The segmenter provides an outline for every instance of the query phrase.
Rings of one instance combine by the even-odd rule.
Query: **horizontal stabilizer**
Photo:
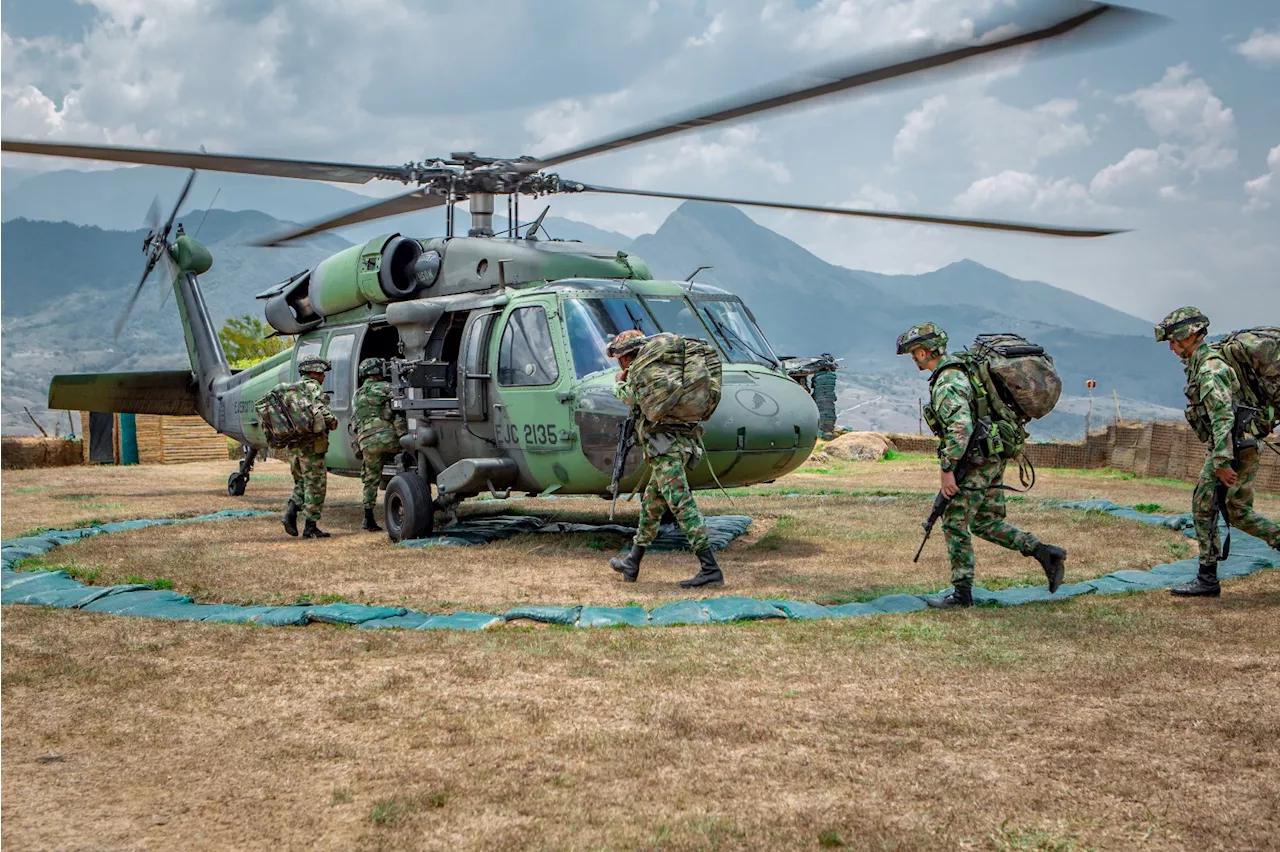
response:
[[[182,416],[197,415],[197,390],[193,373],[188,370],[139,372],[102,374],[68,374],[55,376],[50,383],[48,407],[52,409]]]

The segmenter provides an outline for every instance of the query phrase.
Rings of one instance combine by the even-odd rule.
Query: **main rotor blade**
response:
[[[1089,238],[1125,233],[1127,229],[1091,229],[1022,223],[1008,221],[939,216],[870,210],[860,210],[823,206],[717,197],[656,191],[626,189],[582,184],[580,191],[608,194],[638,196],[719,203],[860,217],[1036,234],[1062,237]]]
[[[0,141],[0,150],[8,152],[204,170],[290,178],[362,184],[376,178],[409,179],[403,166],[384,166],[214,154],[197,152],[86,145],[66,143],[50,143],[8,139]]]
[[[1082,11],[1040,26],[1036,29],[984,43],[955,46],[940,52],[928,52],[926,48],[911,46],[902,50],[908,57],[887,65],[868,68],[866,58],[814,70],[802,78],[809,80],[816,78],[823,82],[797,88],[798,82],[780,83],[696,109],[685,115],[669,119],[655,126],[637,129],[578,148],[535,159],[528,165],[532,169],[540,169],[679,133],[741,118],[758,113],[948,65],[979,56],[1057,38],[1079,29],[1105,16],[1114,24],[1159,20],[1157,16],[1111,4],[1089,2]],[[882,61],[881,54],[870,62]]]
[[[193,168],[190,172],[162,232],[163,237],[166,241],[175,220],[179,212],[181,206],[187,196],[195,178],[197,172]]]
[[[313,223],[297,230],[283,233],[250,245],[265,247],[279,246],[307,236],[345,226],[405,213],[437,207],[446,203],[446,198],[431,192],[429,188],[424,187],[407,193],[380,200],[372,204],[351,210],[339,215]]]
[[[113,339],[117,340],[148,278],[157,263],[157,254],[152,254],[149,258],[145,268],[144,273],[121,314],[116,321],[114,326]]]
[[[162,215],[158,195],[153,199],[146,215],[145,224],[150,234],[158,233]]]

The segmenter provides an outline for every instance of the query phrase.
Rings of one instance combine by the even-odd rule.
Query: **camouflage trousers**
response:
[[[1237,483],[1227,491],[1226,506],[1232,527],[1262,539],[1274,548],[1280,549],[1280,526],[1253,510],[1254,492],[1253,484],[1260,464],[1260,451],[1256,449],[1242,450]],[[1214,503],[1214,493],[1218,482],[1211,458],[1207,459],[1193,493],[1192,511],[1197,540],[1199,544],[1201,565],[1215,566],[1219,560],[1220,541],[1219,520]]]
[[[325,454],[315,452],[309,443],[301,447],[289,447],[287,451],[294,487],[291,499],[300,510],[303,518],[308,521],[319,521],[327,492],[327,472],[325,462]]]
[[[972,588],[975,570],[974,553],[971,532],[986,540],[1029,556],[1040,542],[1036,537],[1007,523],[1004,490],[997,488],[1002,482],[1006,460],[998,458],[987,461],[969,472],[961,484],[960,490],[950,501],[943,515],[943,527],[951,566],[952,584],[957,588]]]
[[[373,508],[376,504],[378,491],[381,483],[383,466],[388,456],[401,451],[399,440],[393,429],[387,428],[373,432],[361,434],[359,444],[362,457],[362,470],[361,475],[363,504],[365,508]]]
[[[710,547],[706,525],[689,488],[685,468],[688,455],[674,446],[669,452],[648,458],[651,470],[650,479],[643,493],[639,524],[634,540],[635,546],[648,547],[655,538],[665,509],[669,508],[686,536],[693,552],[698,553]]]

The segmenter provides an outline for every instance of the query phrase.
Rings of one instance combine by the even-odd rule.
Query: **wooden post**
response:
[[[1121,421],[1121,411],[1118,400],[1118,395],[1115,389],[1113,389],[1113,398],[1115,402],[1116,414],[1116,423],[1118,426]]]

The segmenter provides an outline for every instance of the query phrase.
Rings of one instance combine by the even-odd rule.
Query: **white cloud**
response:
[[[913,155],[950,154],[957,145],[962,146],[980,172],[1003,167],[1033,168],[1044,159],[1089,146],[1093,140],[1088,128],[1074,118],[1079,106],[1077,100],[1058,98],[1025,109],[1017,108],[968,86],[957,96],[938,95],[928,98],[916,109],[907,114],[893,142],[894,162],[901,162]]]
[[[1090,181],[1090,190],[1095,196],[1113,198],[1122,193],[1136,189],[1148,189],[1153,185],[1166,180],[1178,167],[1174,154],[1173,145],[1163,144],[1156,148],[1136,148],[1128,152],[1120,161],[1102,168]]]
[[[691,47],[700,47],[708,45],[715,41],[724,31],[724,12],[717,12],[713,17],[706,29],[701,35],[687,38],[685,44]]]
[[[1269,31],[1259,28],[1254,30],[1247,40],[1235,46],[1233,50],[1254,63],[1264,67],[1280,61],[1280,27],[1273,31]]]
[[[941,112],[947,107],[947,95],[938,95],[927,99],[916,109],[910,112],[905,116],[903,125],[895,137],[893,145],[893,154],[895,160],[920,150],[923,146],[934,127]]]
[[[776,183],[788,184],[792,176],[784,162],[768,158],[759,152],[760,132],[754,124],[739,124],[722,131],[713,139],[690,138],[680,142],[676,151],[667,150],[647,156],[642,164],[631,172],[632,182],[639,187],[652,186],[657,179],[679,174],[695,173],[705,178],[732,174],[759,173],[767,175]]]
[[[1096,205],[1090,197],[1088,189],[1074,180],[1067,178],[1054,179],[1016,170],[1005,170],[995,175],[974,181],[968,188],[954,199],[953,204],[958,211],[971,214],[995,210],[1028,210],[1040,212],[1063,212],[1096,209]]]
[[[1268,169],[1267,173],[1246,182],[1244,188],[1249,200],[1244,208],[1246,212],[1255,212],[1269,209],[1271,205],[1270,199],[1280,194],[1280,144],[1269,151],[1266,161]]]
[[[1171,140],[1179,143],[1177,154],[1188,169],[1195,173],[1222,169],[1237,163],[1237,152],[1231,145],[1236,133],[1233,111],[1225,106],[1203,79],[1191,77],[1191,68],[1186,62],[1168,68],[1159,82],[1118,98],[1119,103],[1133,105],[1142,113],[1148,125],[1161,140]]]

